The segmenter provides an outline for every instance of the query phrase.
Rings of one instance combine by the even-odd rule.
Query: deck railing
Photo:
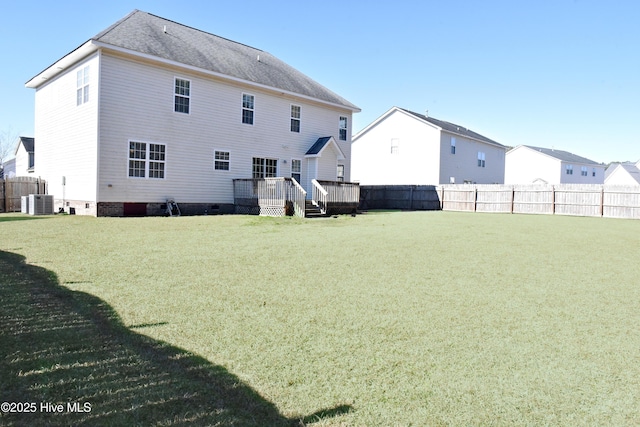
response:
[[[295,215],[304,217],[304,201],[306,197],[306,192],[293,178],[278,177],[280,178],[240,179],[234,179],[234,202],[238,213],[254,214],[274,216]]]
[[[358,183],[335,181],[322,181],[312,180],[313,186],[313,198],[323,211],[323,213],[331,214],[338,213],[352,213],[356,210],[360,200],[360,189]]]

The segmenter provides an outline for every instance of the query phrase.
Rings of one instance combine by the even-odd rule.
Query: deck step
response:
[[[325,217],[328,215],[323,214],[320,208],[314,204],[311,200],[306,200],[305,203],[305,217],[308,218],[316,218]]]

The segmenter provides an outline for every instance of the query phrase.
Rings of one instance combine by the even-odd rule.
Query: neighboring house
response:
[[[353,137],[352,148],[352,180],[365,185],[425,185],[475,183],[489,184],[494,183],[503,183],[506,147],[490,139],[461,126],[397,107],[393,107]]]
[[[636,163],[624,162],[626,163],[612,163],[606,170],[605,175],[604,184],[609,185],[614,185],[635,186],[640,185],[640,161]]]
[[[25,86],[35,89],[35,136],[38,141],[38,175],[48,182],[49,194],[54,194],[56,206],[73,207],[77,214],[105,215],[148,214],[160,213],[167,199],[175,199],[184,213],[229,212],[234,208],[234,178],[294,177],[310,194],[311,180],[350,180],[352,114],[360,109],[267,52],[144,12],[136,10],[76,48],[27,82]]]
[[[599,163],[566,151],[521,145],[507,152],[506,156],[505,179],[505,184],[603,184],[605,166]]]
[[[34,173],[34,153],[35,139],[31,137],[19,137],[15,152],[15,170],[16,176],[32,176]]]
[[[2,168],[0,168],[0,179],[8,178],[12,178],[16,176],[16,171],[15,164],[16,166],[16,161],[15,157],[14,157],[1,164]]]

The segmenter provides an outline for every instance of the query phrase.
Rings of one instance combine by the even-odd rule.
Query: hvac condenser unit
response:
[[[28,213],[31,215],[44,215],[53,214],[54,209],[53,202],[53,195],[46,195],[30,194],[28,197]]]
[[[28,212],[29,214],[29,208],[28,210],[29,203],[28,205],[29,197],[27,196],[21,196],[21,213],[27,214]]]

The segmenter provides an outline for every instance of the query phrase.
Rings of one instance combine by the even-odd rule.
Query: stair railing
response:
[[[323,215],[327,213],[328,203],[328,192],[323,187],[316,179],[312,179],[313,190],[312,191],[312,200],[320,209]]]

